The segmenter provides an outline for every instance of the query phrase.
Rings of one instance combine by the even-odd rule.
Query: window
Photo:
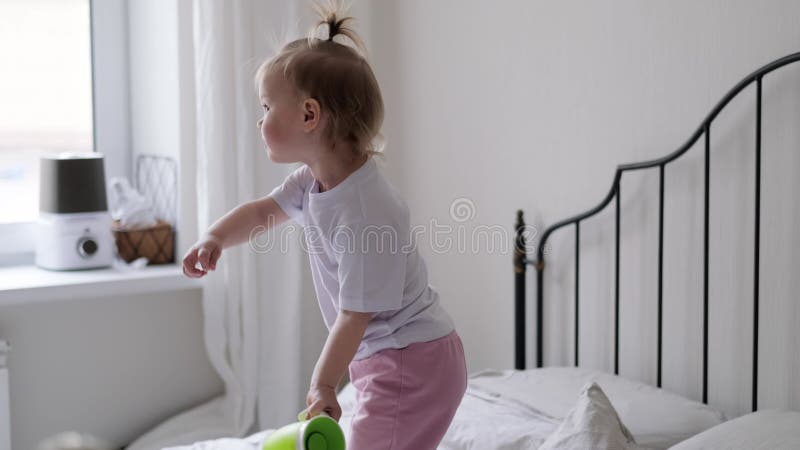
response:
[[[66,151],[85,152],[93,150],[93,116],[90,5],[88,0],[0,0],[0,59],[4,67],[0,72],[0,181],[0,224],[31,222],[38,218],[39,158],[42,154]]]
[[[99,151],[104,154],[107,179],[112,176],[129,176],[130,142],[127,18],[126,0],[0,0],[0,240],[0,265],[32,263],[35,243],[35,222],[38,218],[39,174],[39,157],[45,153]]]

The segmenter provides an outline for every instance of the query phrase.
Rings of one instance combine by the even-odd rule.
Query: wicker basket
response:
[[[168,264],[174,262],[174,233],[172,225],[162,220],[158,220],[154,226],[139,228],[124,228],[118,220],[113,220],[112,229],[114,234],[119,257],[128,263],[140,257],[146,257],[149,261],[148,265],[159,264]]]

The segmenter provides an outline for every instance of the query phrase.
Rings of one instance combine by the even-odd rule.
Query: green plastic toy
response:
[[[324,413],[304,421],[306,413],[305,409],[298,416],[298,422],[287,425],[275,431],[263,442],[261,450],[345,450],[345,440],[343,432],[337,422]]]

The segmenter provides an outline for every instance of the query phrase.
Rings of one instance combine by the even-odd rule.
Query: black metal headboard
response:
[[[615,314],[614,337],[614,374],[619,374],[619,327],[620,207],[620,180],[624,172],[655,168],[659,169],[658,248],[657,369],[657,386],[661,388],[662,360],[663,242],[664,230],[664,167],[685,153],[703,136],[705,142],[704,179],[703,320],[703,360],[702,401],[708,404],[708,363],[709,221],[709,165],[711,124],[727,104],[749,85],[756,82],[755,165],[755,242],[753,266],[754,281],[753,298],[753,339],[752,410],[757,411],[759,312],[759,261],[761,198],[761,136],[762,80],[765,75],[777,69],[800,60],[800,53],[794,53],[767,64],[746,77],[730,90],[717,104],[683,146],[661,158],[649,161],[621,165],[617,167],[611,189],[599,205],[587,211],[556,223],[545,230],[538,244],[536,260],[527,258],[524,230],[525,226],[522,210],[517,212],[516,235],[514,258],[515,282],[515,369],[524,369],[526,349],[525,327],[526,267],[531,263],[537,271],[536,312],[536,367],[543,367],[544,296],[545,246],[552,233],[568,225],[575,225],[575,337],[574,360],[577,367],[579,359],[578,336],[579,296],[580,226],[582,221],[602,211],[615,198],[615,285],[614,304]]]

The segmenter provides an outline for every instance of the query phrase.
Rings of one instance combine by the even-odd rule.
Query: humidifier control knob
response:
[[[97,251],[98,247],[96,241],[90,238],[84,237],[79,240],[78,245],[78,251],[82,258],[88,258],[92,256]]]

